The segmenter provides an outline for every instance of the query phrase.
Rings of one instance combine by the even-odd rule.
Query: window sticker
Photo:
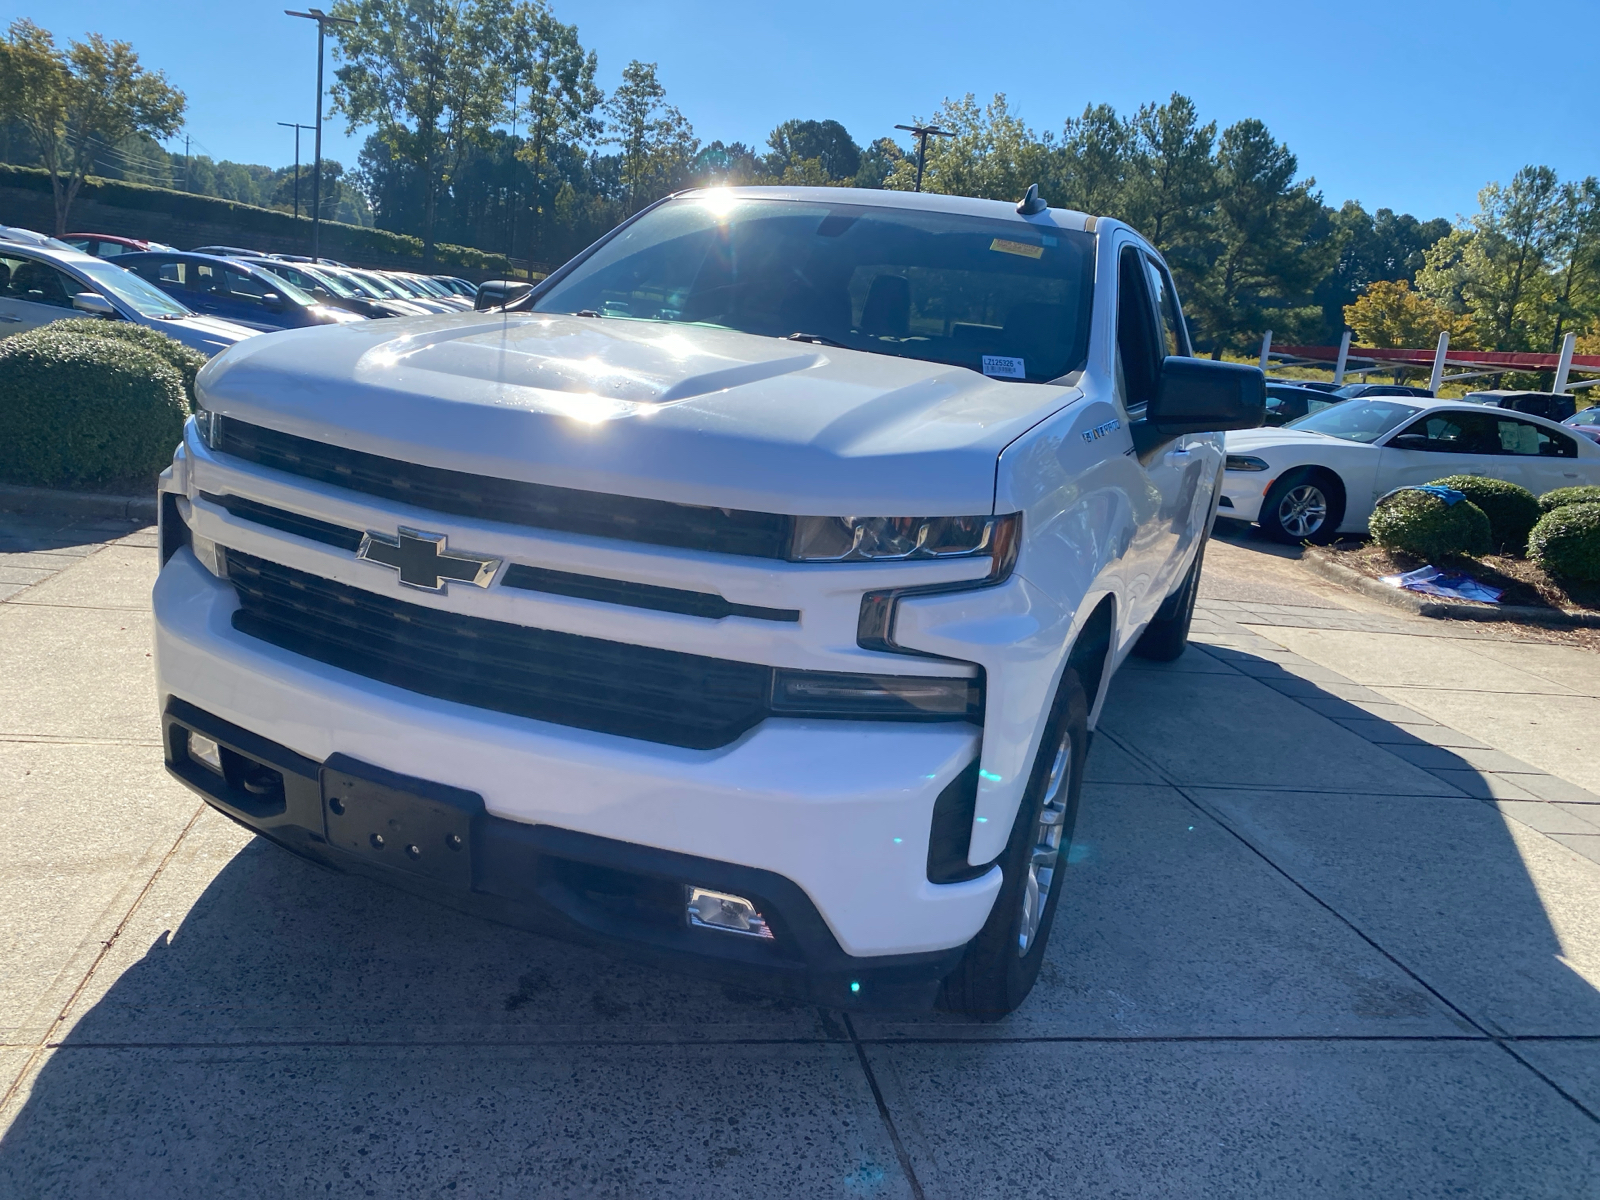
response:
[[[1011,240],[996,238],[991,241],[990,250],[1039,260],[1043,254],[1043,247]]]
[[[1024,359],[1016,357],[982,355],[982,374],[997,378],[1026,379]]]

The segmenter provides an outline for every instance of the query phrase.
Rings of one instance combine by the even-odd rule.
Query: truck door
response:
[[[1138,529],[1128,551],[1127,592],[1130,619],[1136,624],[1145,624],[1176,583],[1184,552],[1195,535],[1192,514],[1206,455],[1192,452],[1190,442],[1203,440],[1182,437],[1157,448],[1140,461],[1131,449],[1128,454],[1138,460],[1141,495],[1129,496]],[[1131,242],[1119,251],[1117,318],[1116,387],[1131,421],[1141,419],[1158,386],[1165,346],[1150,288],[1145,255]]]

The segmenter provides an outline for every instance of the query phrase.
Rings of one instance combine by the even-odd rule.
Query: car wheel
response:
[[[1077,813],[1088,740],[1088,701],[1076,670],[1068,666],[1007,846],[999,862],[1005,880],[985,925],[968,946],[960,965],[945,979],[939,999],[940,1008],[984,1020],[998,1020],[1021,1004],[1036,983],[1062,890],[1062,879]]]
[[[1333,540],[1343,517],[1344,498],[1342,489],[1332,477],[1322,472],[1303,471],[1287,474],[1274,485],[1263,503],[1259,523],[1263,531],[1271,538],[1284,542],[1325,544]]]
[[[1135,656],[1156,661],[1172,661],[1181,656],[1187,646],[1203,563],[1206,543],[1203,539],[1190,568],[1178,589],[1165,600],[1134,646],[1132,652]]]

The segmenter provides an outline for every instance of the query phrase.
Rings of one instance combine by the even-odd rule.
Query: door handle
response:
[[[0,321],[3,321],[11,323],[20,323],[23,321],[21,317],[13,315],[0,313]]]

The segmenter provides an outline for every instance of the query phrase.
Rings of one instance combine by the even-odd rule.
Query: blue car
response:
[[[326,306],[283,278],[247,264],[211,255],[188,252],[147,252],[118,256],[116,264],[132,271],[199,313],[224,319],[264,331],[353,322],[366,319],[355,313]]]

